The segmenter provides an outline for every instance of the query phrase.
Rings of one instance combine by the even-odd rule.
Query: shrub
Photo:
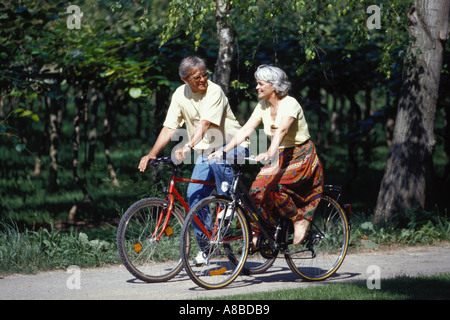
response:
[[[63,233],[52,228],[51,230],[43,229],[36,231],[27,230],[20,232],[16,226],[2,223],[0,230],[0,274],[15,273],[33,273],[39,270],[48,270],[61,268],[65,268],[71,265],[76,265],[80,267],[85,267],[100,266],[120,262],[117,252],[117,248],[115,242],[95,239],[90,241],[86,233],[73,231],[67,233]]]

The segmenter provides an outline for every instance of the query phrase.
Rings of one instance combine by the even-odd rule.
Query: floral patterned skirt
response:
[[[250,192],[252,198],[256,205],[261,209],[267,221],[271,224],[275,224],[280,216],[291,219],[293,222],[304,219],[311,220],[315,209],[320,201],[323,189],[323,174],[321,165],[312,141],[309,140],[303,144],[295,147],[280,149],[278,159],[276,163],[272,165],[267,165],[262,168],[252,185]],[[252,222],[252,229],[256,228]]]

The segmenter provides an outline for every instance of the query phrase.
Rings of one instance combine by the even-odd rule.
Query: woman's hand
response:
[[[262,162],[260,163],[266,164],[272,162],[273,158],[274,157],[267,152],[265,152],[256,156],[255,159],[258,162]]]
[[[264,152],[259,154],[255,157],[255,160],[258,162],[265,162],[270,159],[269,155],[266,153],[268,152]]]

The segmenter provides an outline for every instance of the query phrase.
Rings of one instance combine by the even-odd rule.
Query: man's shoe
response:
[[[208,260],[206,254],[204,252],[200,251],[197,255],[193,262],[197,267],[202,267],[200,266],[206,265],[208,264]]]

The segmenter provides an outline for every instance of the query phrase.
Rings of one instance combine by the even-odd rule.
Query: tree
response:
[[[230,18],[231,0],[216,0],[216,22],[219,45],[218,56],[215,68],[213,81],[220,85],[225,93],[226,95],[228,92],[230,83],[231,65],[233,59],[234,43],[234,34]]]
[[[410,36],[414,39],[404,63],[404,70],[403,84],[401,89],[392,145],[388,157],[384,176],[381,185],[374,216],[374,222],[391,221],[394,214],[415,206],[425,207],[427,175],[431,166],[431,158],[435,144],[434,133],[434,128],[436,108],[443,57],[443,43],[448,39],[449,31],[449,19],[450,1],[446,0],[426,1],[415,0],[408,13]]]

